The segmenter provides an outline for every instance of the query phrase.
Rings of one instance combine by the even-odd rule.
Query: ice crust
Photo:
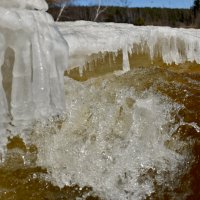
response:
[[[51,16],[43,11],[37,11],[20,8],[42,9],[46,10],[46,1],[9,1],[0,1],[0,12],[1,16],[0,23],[0,64],[1,68],[0,79],[0,130],[5,129],[9,121],[16,126],[26,125],[35,120],[61,113],[65,110],[65,103],[63,85],[64,71],[66,70],[68,61],[68,45],[57,29]],[[11,8],[3,8],[7,6],[7,2]],[[6,81],[11,78],[10,82]],[[19,3],[21,3],[17,6],[14,6]],[[9,73],[6,71],[10,69]]]
[[[122,49],[123,55],[123,66],[125,71],[129,70],[130,67],[128,58],[128,54],[139,53],[145,53],[149,54],[152,61],[157,57],[161,57],[166,64],[171,64],[173,63],[178,64],[186,62],[186,61],[200,63],[200,29],[192,29],[174,28],[166,27],[144,26],[139,27],[128,24],[104,23],[98,23],[92,22],[78,21],[76,22],[61,22],[57,23],[59,29],[69,45],[69,64],[71,67],[78,66],[83,66],[87,61],[87,57],[93,54],[96,54],[100,52],[117,52]]]

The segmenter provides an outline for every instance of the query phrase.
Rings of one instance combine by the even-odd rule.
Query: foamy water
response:
[[[53,188],[45,185],[51,183],[64,189],[59,192],[68,199],[85,199],[89,196],[97,196],[103,199],[132,199],[161,198],[167,195],[171,199],[185,199],[192,194],[190,186],[191,170],[195,159],[194,148],[197,141],[196,135],[199,131],[198,112],[193,109],[198,97],[199,86],[198,76],[171,72],[166,69],[152,68],[136,68],[125,74],[118,76],[112,73],[83,82],[76,81],[68,77],[65,78],[66,115],[61,118],[54,117],[48,121],[36,123],[32,132],[19,133],[27,145],[22,144],[19,140],[9,140],[8,151],[0,170],[15,171],[20,169],[23,176],[23,182],[16,186],[12,183],[13,191],[19,188],[30,187],[34,190],[40,184],[41,189],[35,193],[41,195],[40,191],[54,194],[52,198],[56,199]],[[4,192],[6,181],[3,181],[0,185],[2,192],[0,192],[2,199],[6,199],[6,195],[14,196],[8,187]],[[74,186],[79,184],[79,189],[65,191],[64,186]],[[18,178],[14,175],[7,175],[5,180],[12,180],[18,183]],[[47,173],[37,167],[47,168]],[[195,97],[190,106],[191,96]],[[27,199],[26,193],[20,196]],[[188,183],[183,177],[188,176]],[[93,189],[84,190],[85,186]],[[193,134],[193,139],[190,139],[190,134]],[[40,182],[35,184],[36,179]]]
[[[104,199],[144,199],[155,191],[155,183],[159,185],[170,185],[176,187],[179,183],[180,170],[187,165],[189,152],[184,155],[174,149],[170,149],[166,144],[180,124],[175,123],[174,113],[178,113],[183,106],[172,101],[168,98],[160,93],[155,91],[155,85],[145,90],[141,88],[135,89],[135,82],[129,81],[145,73],[141,70],[134,70],[117,78],[115,75],[108,75],[104,77],[90,80],[84,83],[81,83],[68,78],[65,79],[65,90],[67,113],[65,121],[60,128],[49,123],[48,127],[37,126],[34,133],[31,138],[38,149],[38,154],[37,165],[47,168],[51,176],[50,180],[56,185],[62,187],[66,185],[73,185],[77,184],[82,187],[89,186],[93,188],[93,193]]]

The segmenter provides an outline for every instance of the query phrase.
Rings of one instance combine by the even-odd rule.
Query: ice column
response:
[[[0,131],[4,130],[5,126],[9,119],[8,116],[8,109],[7,102],[5,94],[2,83],[2,75],[0,70]],[[2,66],[4,61],[5,46],[5,42],[4,38],[2,34],[0,34],[0,66]]]
[[[23,126],[32,123],[32,121],[62,113],[65,109],[64,88],[64,71],[66,70],[68,63],[68,46],[66,42],[62,37],[57,29],[51,16],[46,13],[47,5],[45,1],[41,0],[14,0],[6,1],[2,0],[0,3],[0,12],[1,16],[0,23],[0,62],[1,70],[4,62],[5,53],[8,48],[12,49],[14,53],[14,61],[12,73],[11,100],[6,99],[5,90],[2,83],[3,73],[0,73],[0,127],[4,121],[7,122],[7,115],[15,126]]]

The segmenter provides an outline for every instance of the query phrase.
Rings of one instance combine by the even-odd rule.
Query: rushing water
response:
[[[108,53],[103,59],[97,59],[91,62],[81,78],[76,69],[66,73],[65,82],[65,92],[67,112],[65,116],[49,119],[49,121],[36,123],[32,132],[25,136],[21,133],[9,139],[6,156],[1,158],[2,162],[0,168],[0,200],[18,199],[35,200],[50,199],[55,200],[68,199],[105,199],[120,200],[129,199],[133,200],[144,199],[189,199],[194,200],[200,198],[200,192],[199,188],[200,178],[199,174],[200,158],[200,75],[196,64],[173,66],[165,66],[158,62],[150,66],[144,56],[138,57],[139,67],[134,67],[128,72],[123,74],[113,71],[119,69],[121,60],[120,53],[113,62]],[[137,64],[137,58],[129,58],[134,60]],[[159,65],[164,67],[155,67]]]

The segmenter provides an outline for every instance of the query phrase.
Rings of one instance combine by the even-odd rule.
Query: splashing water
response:
[[[11,199],[87,199],[135,200],[142,199],[196,199],[200,196],[198,186],[200,179],[198,175],[199,163],[199,134],[200,130],[199,103],[200,92],[199,85],[199,58],[200,44],[198,36],[199,30],[187,29],[175,29],[160,27],[135,27],[131,25],[115,24],[100,24],[88,22],[60,23],[54,24],[51,18],[44,12],[48,6],[42,1],[13,1],[9,3],[5,1],[0,1],[0,13],[4,13],[0,21],[0,55],[2,68],[0,90],[0,126],[1,136],[0,145],[1,149],[0,158],[0,199],[4,200]],[[71,70],[67,76],[62,76],[68,64]],[[76,69],[80,70],[85,65],[89,65],[80,76]],[[69,77],[72,70],[77,81]],[[123,68],[123,73],[114,72]],[[137,60],[140,67],[134,67]],[[155,67],[155,63],[159,63],[159,67]],[[99,78],[92,78],[88,74],[94,76]],[[43,11],[33,11],[35,9]]]
[[[93,187],[93,190],[102,197],[106,199],[142,199],[154,191],[154,181],[163,185],[163,181],[176,183],[175,177],[177,172],[178,166],[185,163],[185,156],[170,150],[165,146],[165,142],[169,139],[173,132],[173,128],[169,129],[169,124],[174,122],[170,112],[180,109],[178,105],[174,105],[167,99],[162,96],[151,91],[145,91],[139,94],[135,91],[134,86],[130,87],[129,78],[134,78],[135,74],[132,72],[124,77],[117,78],[110,76],[105,79],[92,80],[83,85],[66,78],[65,84],[71,86],[70,88],[66,87],[67,118],[60,131],[51,131],[38,128],[37,134],[33,134],[33,140],[36,141],[38,147],[38,165],[47,167],[51,175],[54,182],[60,186],[78,184],[82,186],[88,185]],[[147,173],[144,177],[142,173]]]

